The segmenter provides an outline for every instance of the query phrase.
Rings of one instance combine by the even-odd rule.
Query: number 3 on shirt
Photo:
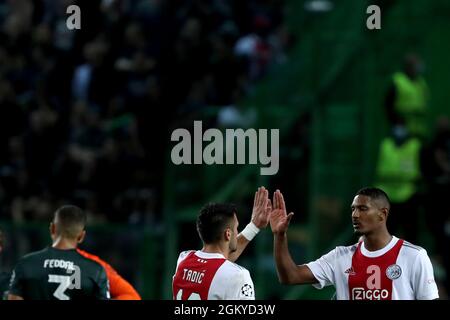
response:
[[[201,300],[201,298],[199,294],[198,293],[192,292],[189,296],[187,300]],[[180,289],[177,294],[176,296],[176,300],[182,300],[183,290],[184,289]]]
[[[48,282],[51,283],[59,283],[59,285],[55,291],[53,295],[58,299],[61,300],[70,300],[70,297],[65,294],[65,291],[70,287],[71,283],[71,277],[69,276],[53,275],[49,275],[49,279]]]

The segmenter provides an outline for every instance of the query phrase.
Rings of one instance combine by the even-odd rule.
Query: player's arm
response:
[[[222,275],[221,283],[222,282],[220,287],[223,288],[224,292],[222,299],[227,300],[255,300],[255,292],[254,285],[249,272],[245,269],[239,266],[233,270],[235,272]]]
[[[110,285],[111,298],[115,300],[141,300],[140,296],[130,283],[120,276],[117,272],[112,272],[109,277]]]
[[[24,297],[23,290],[23,284],[24,280],[23,274],[22,261],[19,261],[12,273],[9,286],[7,299],[10,300],[24,300],[23,295]]]
[[[244,250],[249,243],[257,233],[268,225],[269,218],[269,214],[271,210],[271,205],[270,201],[268,197],[268,190],[261,186],[255,193],[254,202],[252,213],[251,221],[241,233],[237,237],[237,250],[229,255],[228,259],[233,262],[237,260]]]
[[[439,297],[438,289],[434,277],[434,273],[432,264],[425,250],[421,250],[415,259],[413,266],[412,279],[414,294],[416,300],[429,300],[438,299]]]
[[[276,264],[277,272],[280,283],[285,284],[310,284],[318,282],[309,268],[305,265],[296,265],[291,256],[288,250],[288,243],[286,234],[274,234],[274,256]]]
[[[292,212],[287,214],[284,200],[281,193],[278,189],[274,194],[273,201],[273,209],[270,215],[270,223],[274,238],[274,255],[278,277],[280,282],[283,284],[301,284],[316,283],[318,282],[309,268],[305,265],[296,265],[291,256],[288,249],[287,230],[293,214]]]
[[[83,256],[96,262],[103,266],[106,272],[107,277],[109,282],[110,289],[111,299],[118,300],[141,300],[141,297],[128,281],[127,281],[121,276],[118,273],[112,266],[105,261],[100,258],[81,249],[77,249],[77,252]]]
[[[108,300],[112,297],[110,295],[109,282],[106,273],[105,268],[104,270],[103,266],[99,265],[99,270],[97,276],[97,290],[95,293],[95,298],[99,300]]]
[[[98,262],[104,267],[109,283],[109,287],[111,299],[116,300],[141,300],[140,296],[130,283],[121,276],[118,273],[112,266],[100,258],[96,257],[98,259],[94,260]]]

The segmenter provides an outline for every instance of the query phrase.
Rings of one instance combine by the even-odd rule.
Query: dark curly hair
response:
[[[201,210],[197,218],[197,230],[200,237],[205,244],[215,243],[220,240],[222,232],[227,228],[232,226],[234,215],[237,214],[236,206],[232,204],[214,203],[209,203],[204,206]]]

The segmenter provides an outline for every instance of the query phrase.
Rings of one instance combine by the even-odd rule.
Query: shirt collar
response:
[[[375,251],[370,251],[366,249],[364,242],[362,242],[361,247],[361,252],[364,256],[369,257],[378,257],[384,254],[394,247],[398,240],[399,240],[397,237],[393,236],[391,240],[385,247]]]

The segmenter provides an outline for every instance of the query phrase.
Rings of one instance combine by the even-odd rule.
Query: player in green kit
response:
[[[8,297],[9,300],[69,300],[92,299],[109,299],[109,286],[105,270],[100,264],[84,257],[76,251],[77,247],[83,240],[85,236],[86,215],[79,207],[68,205],[60,208],[55,212],[53,220],[50,225],[50,232],[53,243],[51,247],[26,255],[19,260],[12,274]]]

